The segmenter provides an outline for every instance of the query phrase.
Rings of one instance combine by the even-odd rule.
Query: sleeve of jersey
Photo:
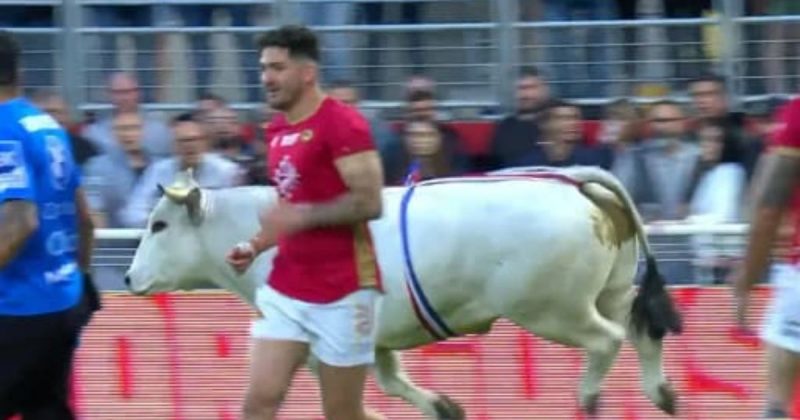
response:
[[[343,123],[339,123],[333,136],[328,137],[329,144],[334,159],[336,159],[361,152],[375,149],[369,125],[365,118],[358,114],[350,114]]]
[[[23,143],[17,140],[0,140],[0,203],[12,200],[34,200],[35,196],[34,181],[32,177],[33,173],[25,154]]]
[[[795,156],[800,156],[800,100],[794,100],[788,107],[783,114],[783,126],[780,132],[775,136],[774,152],[780,154],[789,154]]]

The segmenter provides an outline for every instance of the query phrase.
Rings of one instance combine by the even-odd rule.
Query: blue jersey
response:
[[[23,200],[35,203],[38,209],[39,227],[28,239],[14,259],[0,270],[0,315],[33,315],[65,310],[77,304],[83,292],[82,275],[77,263],[78,225],[75,196],[80,183],[79,171],[73,160],[69,140],[65,131],[55,120],[24,99],[18,98],[0,104],[0,205],[12,200]]]

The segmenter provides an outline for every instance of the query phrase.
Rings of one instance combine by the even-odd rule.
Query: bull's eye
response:
[[[167,227],[166,223],[162,221],[156,221],[152,224],[151,229],[151,233],[154,234],[159,232],[163,230]]]

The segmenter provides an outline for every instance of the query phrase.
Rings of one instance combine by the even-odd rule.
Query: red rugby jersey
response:
[[[368,122],[356,109],[327,96],[313,115],[299,122],[289,123],[283,114],[276,114],[267,130],[268,174],[275,183],[281,199],[294,203],[319,203],[334,200],[347,192],[347,188],[335,165],[338,158],[361,152],[375,149]],[[274,289],[290,297],[311,303],[327,303],[335,301],[361,288],[370,287],[381,289],[381,278],[370,232],[366,222],[351,226],[317,228],[278,238],[278,250],[268,282]]]
[[[769,152],[773,153],[800,155],[800,99],[794,99],[782,109],[780,117],[782,122],[772,139]],[[800,189],[796,189],[794,193],[789,212],[790,222],[793,226],[793,231],[791,235],[790,249],[788,256],[791,263],[796,264],[800,263]]]

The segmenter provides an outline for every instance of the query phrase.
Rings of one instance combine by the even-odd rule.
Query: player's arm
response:
[[[21,199],[11,199],[0,204],[0,242],[0,268],[4,267],[12,260],[16,257],[28,239],[39,227],[37,205],[30,201]]]
[[[78,262],[81,269],[84,273],[88,272],[91,268],[91,261],[94,244],[94,225],[93,216],[89,206],[85,191],[81,188],[78,188],[75,193],[75,200],[77,209],[79,241],[78,256]]]
[[[735,285],[739,293],[745,293],[765,274],[769,264],[772,247],[776,239],[782,215],[792,197],[794,191],[800,180],[800,149],[779,148],[772,152],[764,155],[759,163],[757,172],[752,189],[753,208],[750,226],[749,239],[742,269],[742,275],[738,278],[739,284]]]
[[[349,225],[378,218],[382,213],[382,200],[383,172],[380,158],[377,152],[373,150],[367,150],[338,158],[335,162],[338,171],[348,189],[347,193],[328,203],[311,204],[304,208],[304,223],[306,228],[342,225]]]
[[[33,170],[28,164],[23,143],[15,140],[2,140],[0,144],[0,192],[0,268],[5,267],[18,255],[28,239],[39,228],[38,209],[35,200],[36,195],[32,178]]]

